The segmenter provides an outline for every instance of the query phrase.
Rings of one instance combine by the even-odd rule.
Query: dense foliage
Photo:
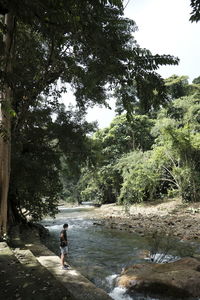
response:
[[[121,101],[130,115],[134,113],[133,96],[126,92],[134,86],[134,104],[140,99],[141,109],[145,112],[152,106],[158,105],[167,99],[166,90],[163,80],[156,71],[160,65],[177,64],[179,60],[169,55],[154,55],[149,51],[140,47],[134,38],[134,33],[137,28],[135,22],[123,17],[123,3],[119,0],[76,1],[54,0],[40,0],[32,1],[2,0],[0,6],[0,64],[1,68],[0,77],[1,96],[0,117],[0,166],[2,171],[0,175],[0,234],[6,231],[8,214],[10,222],[18,220],[27,214],[36,219],[47,213],[54,214],[61,189],[61,182],[66,187],[64,193],[71,196],[75,190],[78,198],[85,193],[78,188],[74,189],[78,179],[82,182],[80,171],[84,163],[84,168],[95,168],[95,177],[99,183],[98,165],[104,166],[103,162],[105,158],[101,156],[101,138],[98,143],[88,138],[88,134],[93,130],[92,126],[78,120],[83,118],[86,108],[97,103],[107,105],[107,100],[111,94],[127,94]],[[141,123],[145,123],[144,133],[148,135],[148,141],[142,142],[137,131],[135,130],[136,141],[132,136],[131,132],[128,145],[124,145],[122,140],[119,144],[118,152],[128,152],[133,140],[135,148],[141,143],[141,148],[146,149],[151,142],[151,134],[146,132],[146,127],[150,126],[144,116],[142,120],[136,118],[131,126],[136,127]],[[58,98],[68,90],[70,84],[73,89],[79,111],[75,116],[72,111],[64,112],[58,104]],[[109,188],[104,182],[101,187],[101,194],[104,198],[110,193],[110,201],[113,201],[113,186],[108,178]],[[111,160],[110,165],[114,164],[114,157],[109,152],[113,151],[112,146],[107,152],[107,160]],[[106,166],[102,174],[106,177],[110,167]],[[52,112],[58,115],[56,122],[52,121]],[[122,134],[126,135],[126,130],[122,129]],[[97,163],[97,155],[101,161]],[[114,143],[110,137],[110,143]]]
[[[173,196],[177,195],[185,201],[200,201],[200,117],[200,86],[198,78],[194,80],[192,84],[189,84],[186,76],[179,76],[174,75],[165,80],[168,93],[168,105],[161,107],[159,111],[154,114],[154,118],[147,115],[136,114],[128,121],[124,114],[115,117],[115,118],[109,127],[98,131],[92,136],[93,150],[96,156],[92,165],[86,165],[82,170],[82,174],[77,184],[77,190],[79,190],[79,201],[91,200],[103,203],[108,202],[131,203],[145,201],[150,201],[167,196]]]
[[[61,175],[64,171],[62,163],[61,156],[65,158],[65,162],[70,170],[71,174],[78,174],[81,164],[87,158],[88,146],[86,133],[91,131],[92,126],[85,121],[83,117],[80,119],[80,112],[76,111],[66,111],[62,105],[57,105],[57,110],[53,110],[57,117],[53,122],[52,115],[53,111],[49,106],[47,100],[41,98],[36,107],[32,107],[27,111],[22,124],[15,128],[12,145],[13,149],[11,161],[12,167],[9,193],[8,197],[10,205],[11,216],[17,220],[22,220],[26,221],[26,215],[35,220],[41,219],[45,215],[49,214],[53,217],[57,211],[58,202],[63,198],[63,189]]]

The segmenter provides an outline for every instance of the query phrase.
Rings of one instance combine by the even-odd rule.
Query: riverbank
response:
[[[41,242],[41,238],[48,235],[48,231],[42,226],[38,224],[31,224],[27,225],[15,226],[11,228],[8,242],[0,242],[0,299],[13,300],[13,299],[22,300],[30,299],[35,300],[55,300],[80,300],[84,299],[91,300],[111,300],[108,294],[100,288],[98,288],[66,261],[69,266],[69,270],[62,270],[60,259],[55,253],[51,251]]]
[[[29,250],[29,246],[33,243],[39,247],[40,247],[39,232],[35,228],[24,227],[15,226],[10,233],[9,238],[7,242],[0,242],[0,299],[13,300],[13,299],[20,300],[30,299],[33,300],[52,300],[56,299],[63,300],[76,300],[65,287],[57,280],[54,277],[50,272],[39,263],[35,255]],[[43,249],[44,255],[48,255],[48,249]],[[27,244],[22,240],[22,236],[26,239]]]
[[[182,203],[180,199],[175,199],[171,200],[167,200],[163,202],[157,202],[145,204],[135,204],[128,207],[120,206],[113,204],[102,205],[101,207],[96,209],[95,219],[97,220],[95,224],[103,225],[107,227],[137,233],[143,236],[151,234],[155,232],[162,233],[177,237],[182,240],[200,240],[200,203]]]

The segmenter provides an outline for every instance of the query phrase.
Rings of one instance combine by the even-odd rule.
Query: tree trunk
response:
[[[11,117],[10,112],[11,107],[12,91],[10,85],[7,81],[10,77],[12,69],[12,60],[14,28],[14,17],[11,13],[5,14],[5,25],[7,29],[5,34],[3,38],[4,46],[4,62],[3,69],[5,73],[5,77],[1,92],[0,113],[0,237],[7,232],[7,226],[8,204],[8,196],[10,173],[10,169],[11,147]]]

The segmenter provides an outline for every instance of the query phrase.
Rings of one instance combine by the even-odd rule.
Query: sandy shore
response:
[[[102,205],[101,207],[96,209],[95,219],[98,219],[97,223],[113,228],[117,228],[121,230],[138,233],[142,235],[147,235],[153,232],[159,232],[172,235],[184,240],[200,240],[200,203],[182,203],[179,198],[178,199],[170,200],[161,203],[141,204],[136,204],[127,208],[113,204]]]

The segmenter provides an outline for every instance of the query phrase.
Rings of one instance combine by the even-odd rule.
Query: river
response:
[[[148,244],[146,239],[135,234],[107,228],[100,226],[94,226],[92,217],[95,218],[94,211],[97,212],[91,207],[87,207],[67,208],[61,207],[59,214],[57,214],[55,219],[47,218],[40,222],[49,230],[50,235],[45,242],[50,249],[59,255],[59,234],[62,229],[62,226],[65,222],[69,224],[68,232],[69,248],[69,263],[97,286],[105,290],[114,300],[141,300],[154,299],[147,296],[137,294],[132,297],[129,296],[124,289],[115,287],[115,280],[125,266],[132,264],[144,262],[144,258],[139,257],[139,251],[148,249]]]

